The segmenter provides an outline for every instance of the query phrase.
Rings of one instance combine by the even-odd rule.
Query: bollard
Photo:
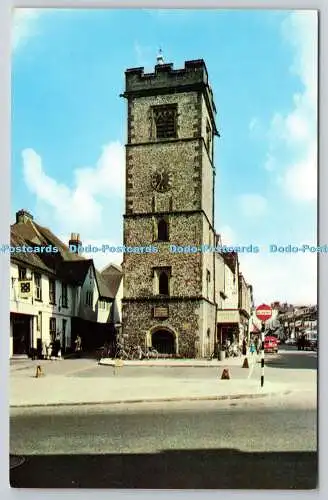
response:
[[[123,360],[119,359],[117,359],[116,361],[115,359],[114,366],[114,375],[118,374],[117,373],[117,368],[121,368],[124,364]]]
[[[41,365],[38,365],[36,369],[36,373],[35,378],[38,378],[42,376],[43,374]]]
[[[225,368],[225,370],[224,368],[221,376],[221,380],[229,380],[230,378],[230,376],[229,369]]]
[[[248,358],[246,357],[245,357],[242,367],[243,368],[249,368]]]
[[[265,326],[264,322],[262,322],[261,335],[261,387],[265,386],[264,385],[264,357],[265,359],[264,352],[264,345],[265,335],[264,337],[265,330]]]

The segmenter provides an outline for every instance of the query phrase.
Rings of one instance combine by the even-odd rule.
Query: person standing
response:
[[[242,355],[245,356],[246,356],[247,352],[247,343],[245,338],[244,337],[242,344]]]
[[[257,354],[259,354],[260,348],[260,343],[259,336],[256,336],[255,341],[255,347]]]
[[[47,359],[47,346],[45,341],[43,341],[42,344],[42,359]]]
[[[82,348],[82,340],[80,336],[78,334],[75,341],[75,351],[78,356],[82,355],[81,354]]]

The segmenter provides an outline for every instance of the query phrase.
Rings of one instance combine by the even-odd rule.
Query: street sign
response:
[[[263,322],[269,320],[272,316],[272,310],[270,306],[265,304],[262,304],[256,308],[256,314],[257,318]]]

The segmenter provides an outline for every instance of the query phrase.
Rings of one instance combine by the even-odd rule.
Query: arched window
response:
[[[168,224],[165,219],[161,218],[158,222],[158,241],[168,241]]]
[[[163,271],[159,273],[159,294],[164,295],[169,295],[169,278],[167,272]]]

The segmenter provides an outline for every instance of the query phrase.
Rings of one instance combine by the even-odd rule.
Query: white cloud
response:
[[[102,154],[94,167],[80,168],[74,171],[75,186],[71,188],[57,181],[48,175],[44,170],[41,157],[32,149],[27,149],[22,152],[23,164],[23,173],[26,184],[31,193],[36,194],[38,205],[42,204],[51,209],[53,218],[61,232],[79,232],[83,235],[102,231],[106,232],[106,222],[103,218],[103,212],[104,204],[99,201],[99,197],[110,199],[114,196],[119,197],[121,202],[124,191],[124,175],[125,171],[124,148],[120,143],[111,143],[103,147]]]
[[[254,291],[254,298],[257,305],[262,302],[266,302],[270,303],[275,300],[297,304],[315,304],[317,301],[316,293],[317,289],[317,254],[313,253],[296,254],[286,253],[269,253],[268,249],[263,246],[258,254],[239,254],[240,266],[247,282],[253,285]]]
[[[281,239],[278,241],[273,241],[268,244],[257,241],[254,243],[259,246],[260,251],[257,253],[239,253],[240,271],[244,276],[247,283],[253,286],[254,299],[257,305],[264,302],[270,303],[277,300],[294,304],[315,304],[317,300],[317,253],[310,253],[270,252],[270,245],[275,243],[279,246],[288,246],[289,242]],[[242,241],[233,227],[227,225],[222,227],[220,231],[222,240],[222,244],[234,246],[248,246],[252,241]],[[293,244],[300,247],[304,244],[308,244],[316,247],[315,236],[311,242],[311,237],[308,237],[303,240]]]
[[[75,175],[76,183],[80,190],[86,191],[92,195],[100,195],[110,197],[114,194],[122,195],[124,188],[125,172],[124,168],[125,162],[124,149],[119,142],[113,142],[102,147],[102,153],[95,167],[86,167],[75,170]]]
[[[316,11],[297,11],[288,15],[282,23],[282,31],[285,41],[293,47],[293,59],[290,70],[298,76],[303,87],[302,91],[294,95],[291,111],[287,114],[276,113],[272,119],[269,134],[271,162],[282,165],[283,171],[277,175],[280,179],[279,183],[288,195],[298,201],[315,201],[317,196],[317,95],[318,73],[318,25]],[[288,161],[280,156],[282,152],[287,155]],[[268,170],[274,170],[269,168],[267,162],[264,167]]]
[[[221,227],[220,232],[222,243],[224,245],[235,245],[239,242],[236,241],[236,236],[234,231],[230,226],[226,225]]]
[[[35,9],[31,8],[14,8],[12,16],[12,46],[15,51],[18,47],[18,46],[25,42],[29,38],[37,33],[37,21],[40,15],[40,10]]]
[[[291,164],[286,172],[282,181],[284,186],[293,198],[304,201],[316,201],[317,197],[317,177],[316,173],[317,167],[317,156],[316,147],[314,152],[309,148],[307,157],[295,164]]]
[[[239,205],[243,215],[247,217],[261,216],[267,212],[267,202],[266,198],[261,195],[257,194],[244,194],[238,197]]]

